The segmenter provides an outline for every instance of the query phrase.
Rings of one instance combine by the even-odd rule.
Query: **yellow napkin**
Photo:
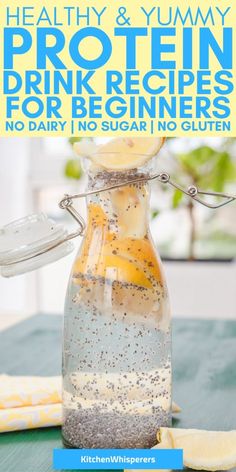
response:
[[[39,405],[61,403],[62,399],[61,390],[61,376],[53,377],[11,376],[5,375],[0,375],[0,409],[20,407],[35,405]]]
[[[53,426],[57,426],[62,424],[62,405],[60,402],[55,404],[45,405],[39,405],[29,406],[17,408],[9,408],[0,410],[0,433],[5,432],[37,428]]]
[[[0,432],[3,432],[52,426],[61,425],[62,421],[62,410],[61,381],[61,377],[33,377],[0,375]]]
[[[3,432],[52,426],[57,426],[62,424],[62,410],[61,377],[33,377],[0,375],[0,433]],[[178,414],[181,410],[173,401],[172,408],[172,412]]]

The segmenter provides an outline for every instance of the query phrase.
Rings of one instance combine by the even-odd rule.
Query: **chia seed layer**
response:
[[[65,410],[64,413],[63,439],[67,447],[82,448],[86,448],[91,449],[96,448],[100,449],[107,448],[129,449],[136,448],[150,448],[154,446],[157,441],[156,437],[157,431],[160,426],[170,426],[170,415],[160,408],[151,415],[124,415],[116,413],[100,413],[99,409],[94,408],[85,410]]]

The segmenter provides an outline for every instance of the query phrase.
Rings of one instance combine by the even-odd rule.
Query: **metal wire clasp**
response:
[[[66,194],[60,202],[59,205],[60,208],[67,211],[76,221],[79,225],[78,229],[74,232],[66,235],[65,238],[52,244],[51,246],[40,250],[33,255],[29,255],[13,261],[3,264],[6,266],[10,266],[21,262],[25,262],[50,251],[51,250],[55,249],[66,242],[83,235],[86,225],[84,220],[73,205],[73,200],[104,192],[107,192],[122,187],[139,183],[143,183],[150,181],[157,180],[163,184],[167,184],[179,190],[189,197],[208,208],[216,209],[236,200],[236,196],[222,193],[210,192],[204,192],[200,190],[195,186],[191,186],[186,189],[171,180],[170,175],[164,172],[165,173],[155,174],[151,176],[137,178],[132,180],[128,180],[121,183],[114,184],[104,188],[84,192],[79,194],[71,195]],[[222,198],[223,201],[216,203],[211,203],[202,199],[203,194],[205,196],[213,196]]]
[[[79,224],[79,230],[74,233],[70,235],[66,237],[73,240],[73,237],[82,236],[84,232],[86,225],[84,220],[82,217],[72,205],[74,197],[75,196],[70,196],[67,194],[65,194],[65,197],[60,201],[59,206],[60,208],[68,211],[71,215]]]
[[[199,190],[196,185],[192,185],[185,189],[171,180],[170,176],[166,173],[163,173],[158,176],[155,176],[152,178],[156,178],[163,183],[169,184],[171,186],[179,190],[186,195],[201,204],[208,208],[212,209],[216,209],[221,207],[236,200],[236,195],[231,195],[223,193],[214,192],[206,191]],[[217,203],[211,203],[199,198],[199,195],[212,196],[217,197],[223,199],[223,201]]]
[[[59,204],[59,207],[68,211],[79,224],[79,230],[71,235],[67,236],[67,239],[72,239],[80,235],[82,236],[86,227],[84,220],[81,216],[73,206],[73,200],[86,197],[92,195],[113,190],[122,187],[133,184],[156,180],[164,184],[167,184],[180,191],[189,197],[208,208],[212,209],[216,209],[221,207],[236,200],[236,195],[231,195],[223,193],[204,191],[199,190],[196,186],[192,185],[186,189],[176,183],[172,181],[169,174],[165,172],[157,174],[147,177],[142,177],[135,179],[126,181],[106,187],[99,189],[89,191],[78,194],[70,195],[66,194]],[[218,197],[224,200],[220,202],[211,203],[202,199],[200,196],[211,196]]]

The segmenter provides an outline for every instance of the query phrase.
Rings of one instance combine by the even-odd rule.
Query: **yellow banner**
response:
[[[5,136],[47,136],[140,135],[144,136],[159,135],[173,136],[212,135],[236,136],[236,95],[234,90],[235,78],[235,29],[236,6],[234,0],[188,0],[167,0],[151,1],[131,0],[124,2],[97,0],[35,2],[23,0],[12,0],[8,3],[1,2],[0,13],[2,44],[0,61],[1,77],[1,102],[0,135]]]

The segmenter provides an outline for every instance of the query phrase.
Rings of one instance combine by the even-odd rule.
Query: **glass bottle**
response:
[[[148,224],[149,208],[149,185],[143,182],[129,185],[87,197],[88,222],[86,232],[72,271],[68,287],[65,307],[63,367],[63,424],[62,433],[65,446],[76,448],[150,448],[156,444],[156,434],[159,426],[170,426],[171,420],[171,335],[169,302],[167,289],[161,263],[153,243]],[[149,170],[142,168],[123,172],[89,171],[88,190],[100,189],[115,184],[145,176]]]

